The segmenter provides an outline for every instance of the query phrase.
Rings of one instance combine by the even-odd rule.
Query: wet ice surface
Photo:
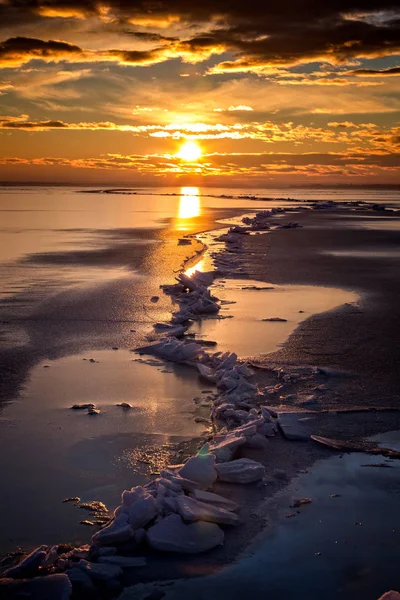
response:
[[[88,515],[70,505],[62,504],[64,497],[79,496],[85,501],[101,500],[112,508],[118,504],[121,490],[146,481],[152,471],[156,471],[159,465],[168,463],[172,453],[171,446],[182,440],[200,435],[206,427],[193,421],[198,412],[192,398],[200,395],[204,386],[193,374],[189,367],[173,366],[159,361],[159,367],[137,362],[138,355],[124,350],[98,351],[42,363],[35,367],[20,399],[5,406],[1,414],[2,436],[2,451],[0,455],[0,471],[2,475],[2,489],[11,491],[0,495],[0,512],[2,519],[0,551],[10,550],[20,545],[89,539],[94,530],[78,523]],[[74,403],[95,403],[101,414],[91,416],[84,410],[69,410]],[[125,410],[115,404],[127,401],[133,409]],[[92,363],[90,357],[99,362]]]
[[[218,342],[216,350],[233,350],[241,357],[273,352],[284,343],[300,322],[315,314],[333,309],[343,304],[357,301],[358,297],[355,293],[340,289],[311,286],[289,285],[283,286],[252,280],[217,280],[210,290],[219,298],[237,304],[227,304],[222,307],[219,315],[233,318],[215,319],[206,319],[191,326],[190,333],[196,333],[199,337]],[[278,322],[261,320],[277,317],[287,320]],[[251,287],[272,289],[242,289]]]
[[[395,231],[399,230],[400,226],[400,222],[397,211],[393,216],[387,217],[378,217],[363,215],[362,219],[358,217],[354,224],[350,223],[349,222],[349,226],[359,228],[374,230]]]
[[[300,476],[273,499],[278,511],[276,525],[258,539],[245,557],[236,564],[215,575],[177,584],[166,593],[164,600],[177,600],[186,596],[196,600],[238,599],[250,597],[254,600],[313,600],[317,598],[352,600],[356,599],[375,600],[387,590],[400,588],[400,573],[398,567],[398,552],[400,541],[400,529],[398,525],[398,509],[400,498],[399,461],[359,453],[339,455],[319,462],[307,473]],[[375,437],[385,446],[400,448],[400,432],[393,432]],[[312,503],[297,509],[289,508],[297,498],[312,498]],[[362,466],[382,463],[393,468]],[[284,516],[291,513],[295,515],[292,519]],[[127,594],[124,599],[136,597]]]
[[[328,254],[332,256],[340,257],[345,256],[360,258],[366,258],[370,259],[377,258],[377,259],[384,258],[400,258],[400,250],[388,249],[390,250],[378,250],[380,251],[372,250],[351,250],[329,251],[325,251],[324,254]]]

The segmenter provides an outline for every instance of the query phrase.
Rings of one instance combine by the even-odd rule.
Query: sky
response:
[[[400,184],[400,0],[393,0],[209,0],[0,0],[0,181],[85,183],[90,184],[250,186],[360,184]]]

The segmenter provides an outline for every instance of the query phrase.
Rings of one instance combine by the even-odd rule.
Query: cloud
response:
[[[248,111],[253,111],[253,108],[249,106],[245,105],[239,105],[237,106],[230,106],[228,109],[229,112]]]
[[[153,64],[169,59],[168,55],[163,55],[162,49],[146,50],[123,50],[115,49],[98,51],[83,49],[78,46],[63,41],[51,40],[46,41],[34,38],[14,37],[0,43],[0,68],[12,68],[19,67],[34,60],[40,60],[48,63],[64,61],[71,63],[111,62],[141,66]]]
[[[400,74],[400,66],[386,69],[380,69],[382,70],[376,69],[377,70],[371,69],[361,69],[355,70],[348,72],[352,75],[359,76],[399,76]]]
[[[195,63],[226,53],[229,57],[211,67],[209,73],[252,72],[258,74],[268,74],[278,68],[287,68],[308,63],[323,62],[335,66],[354,64],[356,59],[386,57],[400,53],[400,21],[397,2],[393,0],[364,0],[365,10],[361,10],[359,0],[328,0],[317,5],[309,0],[303,2],[300,11],[296,0],[288,0],[280,4],[260,3],[260,0],[250,0],[245,3],[239,0],[205,0],[189,3],[185,0],[160,0],[150,3],[146,0],[110,0],[105,4],[96,0],[34,0],[26,4],[19,0],[10,0],[0,5],[0,21],[17,29],[30,24],[42,30],[51,29],[52,23],[61,30],[60,22],[75,23],[76,32],[82,31],[82,39],[88,40],[86,27],[88,21],[92,26],[91,34],[96,34],[119,30],[126,45],[129,37],[138,43],[157,44],[148,50],[125,47],[108,50],[89,49],[83,52],[90,55],[90,60],[113,60],[126,64],[145,65],[180,57],[186,62]],[[16,53],[16,61],[21,60],[21,54],[48,60],[49,54],[65,60],[83,55],[81,48],[65,42],[46,42],[37,40],[34,49],[30,44]]]
[[[344,152],[340,153],[305,153],[301,154],[285,153],[238,153],[214,154],[206,156],[203,161],[195,164],[188,164],[173,155],[147,154],[146,155],[113,153],[97,157],[81,158],[46,157],[29,159],[14,157],[0,159],[0,165],[4,166],[23,167],[32,166],[36,168],[40,167],[49,169],[66,168],[75,172],[83,169],[115,173],[127,171],[140,177],[145,176],[147,182],[161,177],[168,181],[194,174],[210,181],[227,178],[239,182],[249,177],[267,181],[269,179],[285,181],[287,176],[311,180],[337,177],[340,182],[343,175],[357,179],[379,176],[395,175],[400,165],[400,153],[385,154],[371,153],[364,156]]]
[[[38,59],[46,61],[75,60],[81,56],[82,51],[78,46],[63,42],[53,40],[45,41],[33,38],[15,37],[0,43],[0,67],[17,67],[32,60]]]
[[[280,3],[234,0],[203,0],[199,2],[173,0],[0,0],[0,89],[3,116],[0,120],[0,140],[2,155],[53,157],[52,144],[64,145],[69,156],[92,156],[106,170],[114,163],[123,164],[122,157],[95,158],[96,152],[165,151],[157,158],[124,158],[124,164],[147,165],[152,161],[161,171],[181,173],[183,167],[166,156],[184,139],[199,139],[206,155],[201,172],[217,173],[216,163],[222,160],[223,175],[237,171],[249,176],[268,172],[291,173],[293,169],[307,177],[307,165],[285,163],[278,156],[273,164],[265,154],[265,150],[299,153],[318,149],[322,152],[344,151],[366,171],[369,167],[359,157],[391,153],[398,148],[399,93],[396,78],[400,72],[399,61],[387,58],[400,53],[400,20],[397,0],[326,0],[322,2],[290,0]],[[225,150],[262,150],[263,159],[247,156],[226,158],[237,165],[231,168],[221,156]],[[344,162],[326,165],[308,164],[311,172],[324,168],[347,172]],[[385,167],[370,164],[370,170]]]
[[[9,90],[13,89],[13,87],[10,83],[6,82],[0,81],[0,94],[5,90]]]
[[[139,132],[141,130],[137,127],[132,125],[118,125],[112,122],[88,122],[70,123],[58,120],[29,121],[27,115],[20,115],[19,117],[7,116],[0,116],[0,129],[11,129],[25,131],[46,131],[54,129],[75,130],[83,130],[94,131],[98,130],[119,131]]]
[[[343,121],[345,122],[328,122],[328,126],[330,127],[339,128],[358,128],[359,126],[353,123],[348,121]]]
[[[272,146],[284,143],[294,147],[312,143],[316,144],[343,145],[353,152],[360,153],[375,151],[389,154],[400,147],[400,127],[379,127],[372,123],[363,123],[357,124],[348,121],[338,122],[328,122],[328,127],[313,127],[289,122],[277,124],[271,121],[228,124],[192,123],[143,124],[115,123],[110,121],[80,122],[65,122],[61,120],[29,120],[28,115],[0,117],[0,129],[42,132],[52,130],[77,131],[117,131],[145,139],[163,139],[171,142],[189,139],[208,141],[239,140],[253,140]],[[213,154],[203,151],[206,156]]]
[[[323,77],[307,78],[309,77],[297,78],[290,79],[288,75],[285,79],[278,79],[274,80],[280,85],[313,86],[337,86],[341,87],[345,86],[366,87],[370,87],[382,85],[382,82],[366,82],[352,81],[348,79],[342,78],[329,78]]]
[[[84,49],[78,46],[64,41],[52,40],[43,40],[35,38],[15,37],[0,43],[0,68],[16,68],[35,60],[43,61],[48,63],[57,62],[82,63],[111,62],[123,65],[140,66],[149,66],[164,62],[170,59],[179,58],[186,62],[194,64],[205,60],[214,54],[219,54],[223,52],[223,48],[214,46],[197,51],[182,43],[173,41],[159,47],[145,50],[129,49],[116,49],[96,50]]]
[[[229,106],[227,109],[223,108],[213,108],[213,112],[227,112],[225,111],[232,112],[248,112],[253,111],[253,108],[249,106],[245,105],[239,105],[235,106]]]

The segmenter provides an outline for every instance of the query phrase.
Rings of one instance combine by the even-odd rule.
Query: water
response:
[[[253,600],[263,600],[267,597],[272,600],[306,600],[321,598],[328,600],[375,600],[388,590],[400,588],[398,561],[400,530],[398,526],[398,507],[400,498],[399,461],[385,460],[386,468],[363,466],[382,463],[382,458],[361,454],[346,454],[318,462],[309,473],[300,476],[274,498],[275,506],[280,507],[273,526],[254,543],[245,557],[232,566],[214,575],[178,583],[165,589],[165,600],[176,600],[187,597],[197,600],[239,599],[249,597]],[[400,448],[400,435],[398,431],[378,436],[383,446]],[[312,503],[297,510],[290,508],[296,498],[312,498]],[[138,597],[132,589],[123,596],[125,600]],[[296,514],[288,519],[286,514]]]
[[[0,422],[1,436],[0,471],[2,475],[2,489],[9,492],[0,494],[0,513],[2,517],[0,552],[22,545],[28,547],[40,543],[52,544],[65,540],[87,540],[93,532],[78,523],[84,517],[81,512],[61,502],[64,498],[78,495],[85,501],[100,500],[112,508],[118,505],[122,490],[149,481],[151,473],[168,464],[172,453],[169,449],[174,443],[200,436],[206,427],[196,422],[194,417],[206,414],[191,400],[195,396],[200,396],[203,386],[187,367],[167,365],[158,360],[158,366],[137,362],[137,355],[123,350],[110,350],[72,356],[39,364],[32,369],[28,382],[18,399],[4,408]],[[72,403],[94,403],[101,411],[99,415],[88,415],[86,410],[70,410]],[[132,408],[127,410],[116,405],[122,402],[130,403]],[[89,361],[94,356],[96,363]]]
[[[201,245],[194,241],[191,246],[177,246],[177,239],[181,236],[218,227],[220,220],[237,218],[240,213],[275,206],[292,206],[297,204],[282,200],[266,203],[260,197],[360,199],[389,202],[395,199],[392,192],[355,192],[291,190],[219,190],[190,188],[137,190],[136,195],[84,193],[76,188],[42,187],[20,188],[0,188],[0,342],[2,401],[0,408],[0,465],[3,488],[9,492],[1,495],[0,512],[5,526],[1,549],[12,549],[16,544],[32,545],[72,538],[88,539],[92,532],[78,525],[80,518],[71,507],[60,504],[64,496],[79,495],[86,500],[101,499],[115,505],[121,488],[134,485],[150,475],[147,470],[134,471],[136,449],[157,448],[198,435],[205,427],[195,422],[195,406],[191,399],[201,393],[200,382],[185,370],[163,373],[164,369],[133,363],[129,350],[147,342],[154,322],[170,319],[171,301],[160,292],[159,285],[174,282],[174,271]],[[68,407],[75,402],[96,402],[102,411],[98,418],[70,411]],[[125,400],[135,406],[132,412],[123,413],[115,404]],[[254,346],[240,349],[245,354],[259,350]],[[316,308],[312,304],[297,307],[312,312]],[[247,196],[257,194],[257,199],[238,198],[241,193]],[[271,329],[285,324],[261,323]],[[161,299],[154,305],[149,299],[157,294]],[[91,357],[101,362],[92,364],[82,359]],[[221,343],[232,344],[236,341],[232,336]],[[235,195],[233,199],[220,198],[220,194]],[[289,335],[285,328],[280,327],[279,334]]]
[[[83,193],[78,188],[41,187],[21,188],[0,188],[0,210],[1,218],[0,241],[0,279],[2,283],[0,295],[0,317],[11,299],[26,302],[26,292],[30,295],[30,304],[36,299],[40,300],[72,285],[83,285],[92,281],[99,282],[130,275],[138,270],[144,272],[143,259],[153,250],[147,246],[161,242],[163,231],[174,230],[185,234],[209,225],[211,216],[222,217],[240,209],[264,208],[266,203],[260,201],[240,200],[227,200],[207,196],[201,197],[199,188],[191,188],[150,190],[132,195],[119,194]],[[274,205],[285,204],[280,201]]]
[[[221,282],[217,278],[211,289],[212,293],[224,301],[235,303],[222,306],[220,315],[233,318],[203,320],[192,325],[190,331],[204,339],[217,341],[216,351],[234,350],[241,358],[270,353],[278,349],[301,322],[312,315],[334,309],[344,304],[357,302],[358,296],[350,291],[326,287],[293,285],[279,286],[253,280],[228,280]],[[276,317],[285,320],[281,322],[267,321],[262,320]],[[260,288],[252,291],[251,287]]]
[[[116,259],[110,269],[110,256],[104,251],[111,246],[123,248],[150,244],[157,236],[153,231],[173,227],[184,234],[199,217],[213,211],[217,215],[226,209],[248,210],[265,208],[269,206],[291,204],[283,202],[284,197],[299,200],[360,200],[396,204],[399,200],[399,193],[393,190],[321,189],[264,189],[246,190],[223,188],[152,188],[136,190],[134,194],[110,194],[98,193],[87,193],[79,188],[57,187],[0,187],[0,208],[1,218],[0,241],[0,279],[2,283],[0,298],[6,298],[38,286],[46,287],[48,291],[74,284],[81,284],[87,281],[114,278],[114,269],[135,270],[138,262],[134,257],[127,263],[126,258],[120,265]],[[278,198],[277,202],[267,204],[258,198]],[[244,199],[239,196],[254,197],[258,199]],[[228,199],[221,195],[234,196]],[[120,271],[117,276],[127,274]]]

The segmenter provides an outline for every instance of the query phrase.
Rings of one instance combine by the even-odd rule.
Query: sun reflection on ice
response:
[[[185,276],[186,274],[189,278],[190,277],[197,271],[203,272],[205,268],[205,259],[203,258],[193,266],[189,268],[185,271]]]
[[[201,215],[201,209],[199,192],[199,188],[195,187],[182,187],[177,217],[178,221],[177,228],[183,231],[189,228],[189,223],[186,223],[187,220],[197,217]]]

